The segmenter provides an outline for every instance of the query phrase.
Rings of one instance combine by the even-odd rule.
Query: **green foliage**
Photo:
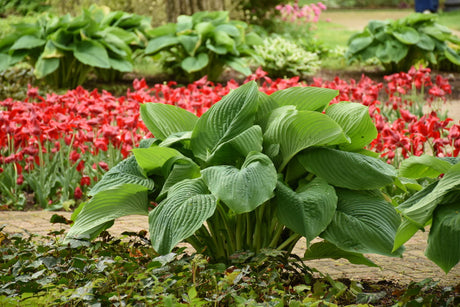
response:
[[[145,51],[146,55],[161,55],[161,59],[164,69],[169,70],[176,78],[185,74],[190,80],[195,80],[205,75],[211,80],[216,81],[225,67],[230,67],[245,75],[249,75],[251,71],[243,57],[255,55],[252,46],[261,42],[260,38],[257,34],[248,31],[248,25],[242,21],[230,20],[227,11],[218,11],[216,12],[199,12],[191,16],[182,15],[178,17],[177,23],[170,23],[148,31],[152,38],[149,42]]]
[[[456,51],[460,46],[460,39],[452,34],[451,30],[437,23],[437,15],[428,14],[414,13],[405,18],[392,21],[370,21],[363,31],[355,34],[349,38],[347,57],[350,63],[357,60],[364,61],[376,57],[384,67],[387,72],[393,72],[408,71],[410,67],[419,64],[426,64],[432,66],[438,65],[446,61],[455,66],[460,66],[460,54]]]
[[[401,256],[402,248],[392,253],[393,241],[400,219],[392,205],[385,200],[379,188],[392,183],[396,173],[393,167],[377,159],[358,152],[375,138],[376,131],[370,120],[366,106],[345,102],[328,107],[329,102],[339,93],[335,90],[310,87],[288,88],[268,96],[259,92],[254,81],[234,90],[213,106],[199,118],[176,106],[148,103],[141,106],[142,119],[155,136],[150,147],[133,149],[134,157],[129,158],[107,173],[95,188],[94,196],[83,206],[67,236],[67,243],[76,238],[94,238],[102,230],[110,226],[113,219],[128,214],[149,214],[150,239],[156,251],[167,255],[180,241],[187,241],[198,251],[216,261],[228,262],[235,253],[242,251],[259,252],[264,248],[291,251],[301,236],[306,237],[308,243],[319,235],[328,241],[329,257],[344,257],[363,264],[370,264],[360,253],[376,253],[391,256]],[[323,249],[316,249],[308,253],[308,259],[325,257]]]
[[[427,248],[425,253],[427,257],[448,273],[460,260],[460,207],[459,203],[460,195],[459,191],[460,181],[460,165],[458,158],[444,159],[425,155],[420,157],[412,157],[402,162],[400,172],[401,176],[412,178],[433,178],[444,174],[441,178],[415,194],[397,207],[404,219],[397,232],[394,248],[401,246],[419,230],[423,231],[427,225],[431,225]]]
[[[38,13],[46,11],[50,9],[50,6],[46,4],[46,1],[42,0],[0,0],[0,16],[5,16],[13,14],[16,15],[21,15],[25,16],[34,13]]]
[[[143,17],[121,12],[111,12],[106,8],[93,6],[89,9],[83,10],[82,14],[74,18],[69,15],[58,17],[50,15],[42,15],[35,24],[24,23],[15,25],[15,31],[0,40],[0,70],[4,70],[18,62],[25,61],[34,66],[34,73],[37,78],[45,78],[52,86],[60,88],[73,88],[85,81],[89,72],[93,70],[102,75],[111,75],[114,71],[121,72],[132,71],[132,59],[133,49],[142,48],[146,42],[145,30],[149,28],[149,20]]]
[[[270,76],[277,77],[308,76],[312,75],[319,70],[321,62],[317,54],[307,51],[293,40],[289,40],[280,36],[275,35],[266,38],[263,40],[263,44],[254,46],[254,48],[259,56],[263,61],[262,67],[264,71],[268,72]]]
[[[404,286],[389,281],[369,282],[363,281],[335,280],[308,267],[295,256],[272,250],[262,250],[260,254],[240,253],[233,258],[230,266],[221,263],[213,264],[200,254],[189,256],[179,249],[167,255],[160,256],[154,252],[145,236],[146,231],[123,233],[120,238],[113,238],[107,232],[90,245],[83,241],[74,241],[71,246],[62,245],[61,238],[63,231],[51,233],[48,237],[25,238],[18,234],[3,233],[0,225],[0,306],[65,306],[95,305],[110,306],[114,305],[133,306],[147,305],[152,306],[211,306],[265,306],[269,305],[284,306],[358,306],[383,305],[412,306],[422,304],[426,306],[457,306],[460,302],[460,297],[453,286],[441,287],[434,281],[429,279]],[[66,219],[56,215],[53,221],[67,223]]]

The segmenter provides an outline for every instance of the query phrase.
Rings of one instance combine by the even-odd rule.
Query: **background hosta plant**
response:
[[[227,11],[217,11],[215,12],[198,12],[191,16],[183,15],[178,17],[177,23],[172,23],[153,29],[149,33],[152,37],[145,51],[146,55],[162,55],[161,60],[165,69],[170,71],[177,77],[186,74],[190,80],[195,80],[207,75],[209,79],[215,81],[223,71],[224,67],[230,67],[245,75],[249,75],[251,71],[248,67],[244,57],[255,55],[251,45],[262,43],[260,37],[253,32],[248,31],[248,25],[244,22],[230,19]]]
[[[376,20],[370,21],[363,31],[352,36],[348,42],[348,51],[346,55],[349,61],[361,60],[364,61],[376,57],[384,67],[387,72],[394,72],[407,71],[414,65],[421,63],[436,67],[440,63],[450,62],[455,66],[460,66],[460,56],[456,50],[459,50],[460,39],[456,36],[446,27],[441,25],[436,22],[436,15],[428,14],[414,13],[405,18],[392,21],[380,21]]]
[[[46,78],[49,83],[56,87],[73,88],[85,81],[89,72],[93,70],[105,76],[110,75],[113,71],[126,72],[132,71],[132,47],[136,45],[141,47],[146,43],[145,32],[149,26],[148,19],[136,15],[119,12],[110,12],[107,8],[94,6],[83,10],[81,15],[74,17],[67,15],[60,17],[49,15],[43,15],[33,24],[24,23],[15,25],[15,31],[0,40],[0,70],[4,70],[18,62],[25,61],[34,67],[34,73],[37,78]]]
[[[427,155],[416,157],[411,157],[401,163],[400,175],[411,179],[430,178],[436,178],[443,174],[441,178],[426,187],[401,204],[397,208],[401,213],[404,219],[398,230],[395,241],[394,249],[398,248],[408,240],[419,230],[424,231],[426,226],[431,225],[428,240],[428,246],[424,254],[447,273],[460,261],[460,195],[459,191],[460,183],[460,168],[459,157],[440,158]]]
[[[231,92],[200,117],[175,106],[149,102],[141,106],[142,119],[155,138],[143,142],[139,148],[133,150],[133,155],[112,168],[91,191],[93,197],[74,214],[75,222],[67,236],[67,241],[77,238],[93,238],[113,224],[113,220],[123,215],[136,214],[149,215],[150,236],[154,249],[161,254],[167,254],[181,241],[187,241],[199,252],[207,255],[215,261],[228,261],[233,253],[246,250],[258,253],[263,247],[290,251],[302,236],[306,237],[308,246],[318,235],[326,241],[312,245],[307,257],[345,257],[356,263],[372,265],[361,253],[376,253],[391,256],[401,256],[402,249],[392,252],[394,237],[401,220],[392,205],[386,200],[378,189],[393,182],[396,172],[392,166],[368,155],[361,149],[378,135],[366,107],[355,103],[343,102],[326,107],[338,93],[334,90],[309,87],[296,87],[278,91],[269,96],[258,91],[255,82],[249,82]]]
[[[262,68],[272,76],[305,76],[312,75],[319,70],[321,62],[317,54],[307,51],[301,46],[294,41],[289,40],[277,35],[276,35],[265,38],[262,43],[264,44],[253,46],[257,53],[263,61]]]

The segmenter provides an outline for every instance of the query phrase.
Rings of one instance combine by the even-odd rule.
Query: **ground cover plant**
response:
[[[211,263],[200,254],[186,255],[181,248],[165,256],[157,255],[149,244],[144,232],[123,234],[117,239],[106,233],[91,245],[82,242],[73,246],[62,245],[63,231],[50,233],[47,237],[25,236],[0,232],[0,304],[7,306],[47,306],[70,305],[145,305],[185,306],[189,305],[220,306],[230,306],[234,305],[257,306],[271,304],[275,306],[346,306],[350,304],[354,306],[390,305],[403,306],[423,305],[428,306],[457,306],[460,302],[460,290],[452,286],[442,287],[434,281],[429,279],[404,285],[400,285],[389,281],[376,283],[368,281],[334,280],[299,262],[298,258],[272,250],[264,250],[259,255],[241,254],[229,265]]]
[[[370,21],[363,31],[355,34],[350,37],[348,44],[348,50],[346,55],[349,62],[360,60],[364,61],[376,57],[381,63],[387,72],[397,72],[409,70],[411,66],[421,64],[437,67],[445,67],[447,63],[451,63],[455,66],[460,66],[460,56],[458,52],[460,48],[460,39],[452,34],[451,30],[441,25],[436,22],[437,16],[430,14],[414,13],[405,18],[392,21],[378,21],[376,20]]]

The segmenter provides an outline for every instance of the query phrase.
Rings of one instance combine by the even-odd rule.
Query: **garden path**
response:
[[[423,255],[426,245],[427,233],[420,232],[405,244],[406,250],[404,258],[394,258],[376,255],[369,255],[369,258],[382,268],[369,268],[364,266],[351,264],[343,260],[333,260],[329,259],[309,261],[308,265],[317,269],[324,273],[328,273],[334,278],[348,278],[356,280],[370,280],[375,281],[384,280],[398,282],[402,284],[406,284],[412,281],[421,281],[427,278],[432,278],[435,280],[439,280],[441,285],[449,285],[454,286],[460,283],[460,264],[454,268],[447,276],[443,271],[430,261]],[[7,233],[22,233],[26,232],[41,235],[46,235],[50,232],[63,229],[68,230],[68,226],[61,224],[53,224],[49,223],[50,217],[55,213],[47,211],[32,211],[26,212],[8,211],[0,212],[0,226],[6,224],[6,226],[3,231]],[[114,226],[108,230],[112,235],[117,236],[126,231],[139,231],[148,228],[148,220],[146,216],[128,216],[116,220]],[[293,252],[301,257],[305,251],[305,241],[300,241]],[[67,218],[70,218],[71,213],[67,212],[57,212]],[[192,247],[188,251],[193,252]]]

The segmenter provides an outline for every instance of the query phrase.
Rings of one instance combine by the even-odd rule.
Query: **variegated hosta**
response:
[[[374,253],[391,256],[401,256],[402,248],[393,251],[394,238],[401,219],[393,207],[378,189],[392,183],[396,175],[395,169],[362,149],[378,135],[366,108],[360,104],[345,102],[328,106],[339,91],[313,87],[291,88],[268,95],[259,92],[255,82],[250,82],[231,92],[199,118],[187,111],[171,105],[148,103],[141,106],[142,119],[155,137],[133,151],[134,155],[110,170],[92,190],[93,197],[81,208],[66,239],[79,238],[95,238],[102,230],[111,226],[115,218],[130,214],[144,214],[149,216],[149,230],[154,249],[161,254],[169,253],[181,241],[189,242],[198,252],[206,254],[215,261],[226,261],[237,251],[258,251],[263,248],[274,248],[290,252],[301,237],[306,237],[308,249],[305,258],[343,257],[354,263],[373,265],[362,253]],[[310,244],[315,237],[323,238],[323,242]]]
[[[401,163],[400,175],[409,179],[432,178],[438,178],[442,174],[443,176],[415,194],[403,203],[397,207],[404,217],[403,221],[398,229],[395,241],[394,249],[397,249],[408,240],[419,230],[424,231],[426,227],[430,225],[430,230],[425,255],[447,273],[460,262],[460,191],[460,158],[449,157],[443,158],[424,155],[419,157],[413,156]]]

